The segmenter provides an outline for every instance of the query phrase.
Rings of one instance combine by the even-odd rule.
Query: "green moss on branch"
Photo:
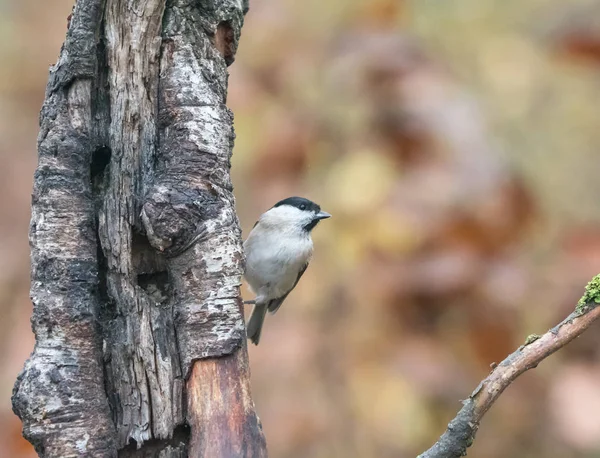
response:
[[[595,305],[600,303],[600,274],[594,277],[586,286],[584,294],[579,301],[576,307],[576,312],[581,315],[585,313],[591,308],[595,307]]]

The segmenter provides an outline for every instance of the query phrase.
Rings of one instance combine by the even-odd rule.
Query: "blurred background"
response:
[[[587,281],[600,271],[600,0],[326,0],[252,0],[236,61],[231,70],[229,105],[234,110],[237,138],[232,166],[239,213],[246,235],[259,214],[284,197],[301,194],[314,200],[335,216],[315,229],[316,256],[300,284],[277,315],[270,316],[260,346],[250,348],[254,398],[263,423],[272,457],[413,457],[430,446],[494,362],[499,362],[531,333],[542,333],[571,312]],[[28,228],[31,180],[36,163],[36,136],[48,69],[58,56],[73,1],[0,0],[0,411],[0,457],[35,456],[20,434],[20,423],[12,413],[9,400],[14,380],[34,344],[30,328]],[[468,456],[527,458],[600,457],[600,333],[596,325],[582,337],[513,384],[487,414]]]

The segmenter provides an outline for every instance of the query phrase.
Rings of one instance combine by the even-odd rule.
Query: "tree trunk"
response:
[[[226,108],[227,66],[233,62],[248,0],[77,0],[58,63],[51,70],[40,121],[39,164],[35,175],[31,229],[33,325],[37,345],[15,385],[12,406],[24,423],[24,435],[43,457],[97,456],[150,457],[266,457],[265,442],[250,394],[247,350],[239,286],[243,265],[241,239],[229,171],[233,142],[232,113]]]

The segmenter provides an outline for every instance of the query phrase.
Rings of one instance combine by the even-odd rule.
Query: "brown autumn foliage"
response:
[[[313,263],[279,314],[269,318],[260,347],[250,349],[254,394],[272,457],[413,457],[431,444],[490,366],[522,343],[528,334],[544,331],[573,308],[587,279],[600,271],[600,209],[597,150],[600,144],[598,64],[600,36],[592,18],[600,13],[599,2],[547,0],[514,1],[470,0],[463,2],[338,0],[311,2],[252,0],[236,62],[231,69],[229,102],[236,116],[237,141],[232,165],[240,217],[247,232],[257,215],[285,195],[306,195],[335,216],[315,230],[316,251]],[[10,409],[9,396],[16,375],[33,344],[29,324],[27,231],[31,177],[34,168],[37,114],[43,97],[47,66],[54,61],[63,38],[72,1],[3,0],[0,5],[1,56],[0,89],[0,310],[5,318],[0,321],[0,457],[33,456]],[[600,337],[593,330],[511,386],[485,419],[470,454],[477,457],[588,457],[600,454]]]

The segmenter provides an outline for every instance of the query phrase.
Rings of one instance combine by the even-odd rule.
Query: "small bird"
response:
[[[244,243],[246,262],[245,278],[256,296],[255,300],[244,303],[255,304],[247,326],[247,336],[254,344],[258,345],[266,312],[275,313],[296,285],[308,266],[313,250],[311,232],[321,220],[328,218],[332,215],[321,210],[319,205],[305,198],[299,197],[290,197],[276,203],[273,207],[261,215]]]

